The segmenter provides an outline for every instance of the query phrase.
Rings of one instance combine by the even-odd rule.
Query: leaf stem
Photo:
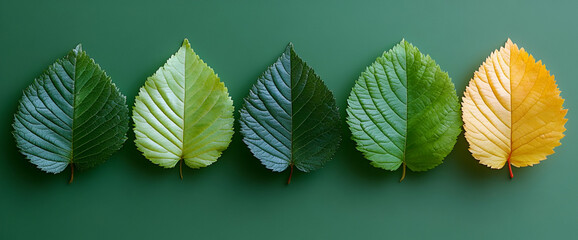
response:
[[[182,168],[182,164],[183,160],[181,159],[179,162],[179,170],[180,178],[182,181],[183,177]]]
[[[74,164],[72,163],[70,164],[71,168],[71,174],[69,182],[70,185],[73,181],[74,177]]]
[[[513,174],[511,165],[510,156],[509,156],[507,160],[509,169],[510,178],[512,179],[514,177]]]
[[[403,169],[402,176],[400,180],[401,183],[404,179],[406,175],[406,164],[407,163],[403,162],[403,167],[402,167]]]
[[[290,164],[290,174],[288,179],[287,184],[290,184],[293,172],[293,164]]]

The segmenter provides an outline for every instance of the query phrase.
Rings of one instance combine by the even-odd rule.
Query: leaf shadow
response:
[[[472,181],[485,181],[489,178],[496,175],[502,175],[505,179],[509,179],[508,174],[504,172],[504,168],[498,170],[490,168],[486,166],[479,163],[479,161],[474,158],[471,153],[468,149],[468,144],[463,131],[458,137],[457,141],[452,152],[445,158],[450,158],[455,160],[448,164],[456,165],[460,174],[460,179],[468,179]]]
[[[459,137],[453,152],[449,155],[455,159],[460,170],[461,174],[460,178],[465,179],[469,179],[473,181],[488,181],[491,179],[494,181],[515,181],[517,175],[533,175],[543,170],[531,166],[523,167],[518,167],[512,166],[512,170],[515,178],[510,178],[507,162],[501,169],[493,169],[484,165],[479,163],[479,161],[472,156],[468,149],[468,144],[462,132]],[[540,164],[544,164],[542,161]]]
[[[258,183],[268,182],[275,183],[284,184],[288,176],[287,170],[280,173],[271,171],[261,164],[260,160],[253,156],[250,150],[242,140],[242,135],[240,132],[240,124],[236,120],[235,125],[236,130],[231,143],[228,148],[222,155],[224,167],[228,169],[233,179],[241,179],[243,180]],[[301,174],[295,171],[293,177],[300,177]]]
[[[343,137],[340,149],[338,152],[338,157],[342,159],[347,172],[355,174],[356,179],[366,182],[393,182],[398,181],[401,176],[401,172],[398,174],[394,174],[398,171],[389,171],[371,166],[370,161],[365,158],[362,153],[357,150],[355,146],[356,143],[351,139],[351,133],[346,123],[344,123],[342,127],[342,137]]]
[[[200,181],[209,174],[210,170],[208,169],[214,169],[218,165],[219,161],[205,168],[195,169],[189,168],[183,161],[182,166],[182,179],[180,179],[179,164],[172,168],[165,168],[153,163],[144,156],[137,148],[134,142],[135,138],[134,132],[131,127],[127,134],[127,140],[119,155],[121,155],[120,159],[125,160],[131,171],[139,179],[147,181],[151,181],[151,177],[153,177],[152,181],[157,181],[161,180],[171,181],[192,182]]]
[[[131,122],[131,127],[127,133],[127,139],[123,146],[119,154],[123,157],[120,158],[126,160],[135,174],[145,175],[145,177],[152,176],[157,176],[166,175],[167,169],[165,169],[152,163],[142,155],[142,154],[136,147],[134,143],[135,137],[134,132],[132,126],[132,120]],[[178,171],[176,174],[178,178]]]

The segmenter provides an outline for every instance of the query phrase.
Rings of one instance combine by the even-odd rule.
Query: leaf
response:
[[[284,52],[275,63],[268,68],[252,87],[240,111],[241,132],[244,136],[244,140],[253,154],[266,167],[276,172],[281,172],[289,167],[291,170],[288,182],[290,182],[294,166],[305,173],[320,168],[333,156],[339,145],[340,137],[339,113],[332,93],[314,72],[295,52],[292,44],[289,44]]]
[[[191,48],[186,38],[181,47],[153,76],[149,77],[136,98],[133,110],[133,116],[136,146],[142,152],[144,156],[152,162],[166,168],[173,168],[178,162],[180,167],[180,175],[182,179],[182,162],[192,168],[205,167],[215,162],[230,143],[233,133],[233,103],[225,86],[211,68],[199,58]]]
[[[547,155],[554,153],[553,148],[560,145],[560,140],[564,135],[567,109],[562,108],[564,100],[560,96],[560,91],[557,87],[554,78],[540,61],[536,62],[532,56],[508,39],[505,46],[493,52],[475,73],[464,93],[462,106],[465,134],[470,146],[469,150],[480,163],[498,170],[508,163],[511,178],[513,176],[511,165],[518,167],[532,166],[545,159]]]
[[[401,180],[405,177],[405,166],[414,171],[426,171],[442,163],[443,159],[450,153],[461,130],[460,107],[454,86],[447,73],[442,71],[435,61],[419,52],[417,48],[404,40],[380,57],[364,71],[356,82],[348,100],[347,121],[352,132],[352,138],[357,144],[357,149],[376,167],[393,171],[403,165],[403,172]]]
[[[72,172],[70,182],[72,182],[74,174],[74,166],[82,169],[91,167],[106,160],[116,151],[120,149],[126,138],[126,133],[128,129],[128,109],[125,98],[102,69],[78,45],[65,58],[59,59],[44,72],[25,90],[16,113],[13,133],[21,153],[40,169],[50,173],[58,173],[62,171],[70,164]]]

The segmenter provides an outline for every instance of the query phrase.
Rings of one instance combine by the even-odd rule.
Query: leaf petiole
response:
[[[403,162],[403,166],[402,167],[403,171],[402,172],[402,176],[400,180],[401,183],[404,179],[406,174],[406,164],[407,163]]]
[[[293,164],[290,164],[290,174],[288,179],[287,184],[290,184],[293,172]]]
[[[510,179],[512,179],[514,177],[513,174],[511,165],[510,158],[507,159],[509,169]]]
[[[183,177],[182,168],[182,164],[183,160],[181,159],[179,162],[179,170],[180,178],[182,181]]]
[[[74,177],[74,164],[72,163],[70,164],[71,168],[71,174],[69,182],[70,185],[73,181]]]

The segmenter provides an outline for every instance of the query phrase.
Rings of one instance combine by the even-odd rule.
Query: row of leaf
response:
[[[554,151],[563,136],[566,110],[554,79],[542,63],[508,40],[505,46],[491,54],[475,73],[464,94],[461,110],[455,88],[450,78],[430,56],[423,54],[410,43],[403,41],[382,55],[362,72],[355,84],[347,101],[347,121],[358,150],[376,167],[391,170],[403,169],[402,181],[407,167],[413,171],[426,171],[439,165],[452,150],[463,124],[472,155],[482,164],[499,169],[507,163],[512,177],[511,165],[521,167],[536,164]],[[123,145],[129,126],[129,112],[125,98],[104,71],[79,46],[53,64],[25,90],[15,115],[14,134],[18,148],[34,164],[43,171],[57,174],[70,165],[72,182],[75,168],[87,168],[103,162]],[[136,98],[132,116],[137,148],[152,162],[166,168],[180,166],[182,179],[182,162],[192,168],[206,167],[216,161],[228,146],[233,135],[233,103],[224,84],[209,66],[198,57],[185,39],[180,49],[146,81]],[[334,96],[319,77],[294,51],[290,43],[283,54],[258,79],[244,100],[239,119],[244,142],[265,167],[278,172],[290,169],[289,182],[294,168],[307,172],[318,169],[333,157],[340,143],[340,118]]]

